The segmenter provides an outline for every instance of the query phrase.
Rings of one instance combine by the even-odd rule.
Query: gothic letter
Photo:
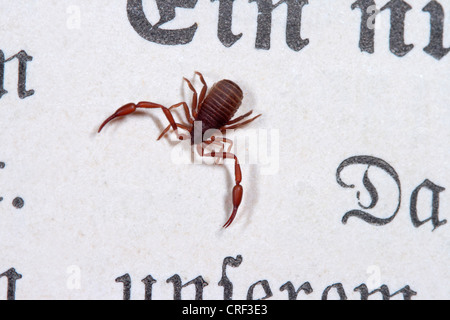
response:
[[[378,193],[368,177],[368,170],[371,165],[382,169],[392,177],[397,185],[399,194],[397,207],[393,215],[388,218],[378,218],[366,212],[357,209],[349,211],[343,216],[342,221],[345,224],[350,217],[354,216],[374,225],[383,225],[392,221],[395,217],[400,208],[401,200],[401,189],[399,177],[395,170],[386,162],[381,159],[369,156],[356,156],[344,160],[339,166],[336,173],[336,179],[339,185],[345,188],[354,188],[354,184],[348,185],[341,180],[340,173],[346,167],[353,164],[365,164],[368,166],[363,178],[363,183],[370,195],[372,201],[367,207],[358,202],[359,206],[364,209],[369,209],[374,208],[378,200]],[[359,191],[357,194],[359,200]]]
[[[0,98],[8,92],[3,88],[4,80],[4,64],[9,61],[14,60],[12,59],[17,58],[19,62],[18,71],[18,85],[17,89],[18,93],[20,99],[23,99],[34,94],[34,90],[26,90],[26,78],[27,62],[32,61],[33,57],[28,55],[25,51],[22,50],[16,54],[5,60],[4,54],[0,49]]]
[[[233,2],[236,0],[219,0],[219,7],[218,32],[217,30],[218,37],[222,44],[227,47],[230,47],[237,41],[242,37],[242,33],[235,35],[233,34],[231,28],[232,24]],[[211,0],[213,2],[217,0]]]
[[[257,33],[255,47],[258,49],[263,49],[267,50],[270,49],[270,39],[272,20],[272,11],[282,3],[286,3],[288,7],[286,29],[286,41],[289,47],[290,48],[295,51],[299,51],[309,43],[309,39],[302,39],[300,34],[301,28],[301,21],[302,9],[304,5],[308,4],[308,0],[280,0],[277,4],[273,5],[272,0],[249,0],[249,2],[257,2],[258,9],[257,28]]]
[[[158,282],[150,275],[148,275],[148,276],[141,280],[144,284],[145,286],[145,296],[144,300],[151,300],[152,298],[152,285],[156,282]]]
[[[328,286],[324,291],[322,295],[322,300],[328,300],[328,296],[329,292],[332,288],[335,288],[339,296],[340,300],[347,300],[347,295],[346,297],[345,291],[342,284],[340,283],[335,283],[335,284]]]
[[[172,21],[175,17],[175,7],[190,8],[194,8],[198,0],[155,0],[160,14],[160,19],[154,26],[149,22],[145,16],[143,9],[142,0],[127,0],[127,11],[129,22],[138,34],[146,40],[160,44],[167,45],[174,45],[185,44],[191,42],[197,29],[197,23],[187,28],[170,30],[158,28],[166,22]]]
[[[396,55],[400,57],[405,56],[409,51],[413,49],[414,45],[410,44],[406,45],[404,42],[404,25],[406,13],[407,11],[411,10],[411,6],[403,0],[390,0],[385,6],[381,8],[381,10],[390,9],[391,11],[391,16],[390,20],[391,24],[390,35],[390,51]]]
[[[0,278],[4,277],[4,275],[7,279],[7,300],[15,300],[16,282],[16,280],[21,279],[22,275],[17,273],[13,267],[5,272],[1,274],[0,273]]]
[[[298,295],[300,291],[304,291],[307,295],[313,292],[313,290],[309,282],[306,282],[301,285],[298,290],[295,290],[293,283],[289,281],[280,287],[280,291],[288,290],[288,299],[291,300],[296,300]]]
[[[131,292],[131,278],[128,273],[115,279],[116,282],[122,282],[123,284],[123,300],[130,300]]]
[[[357,292],[359,291],[361,295],[361,300],[368,300],[368,297],[373,294],[379,292],[382,294],[382,299],[385,300],[390,300],[390,298],[400,293],[404,294],[403,295],[404,300],[411,300],[412,296],[417,294],[415,291],[411,290],[409,286],[408,285],[399,290],[391,295],[388,286],[384,285],[381,285],[380,288],[374,290],[369,293],[367,286],[365,284],[361,284],[361,285],[355,288],[354,291]]]
[[[438,2],[433,0],[428,3],[423,9],[422,11],[430,13],[430,42],[423,50],[435,58],[439,60],[447,54],[450,50],[450,48],[443,48],[443,40],[444,18],[444,11],[442,7]]]
[[[267,280],[261,280],[255,283],[250,286],[247,295],[247,300],[253,300],[253,295],[254,289],[257,285],[261,285],[266,295],[260,299],[257,300],[264,300],[272,296],[273,295],[269,284]]]
[[[445,188],[436,185],[432,182],[427,179],[421,184],[412,192],[410,202],[410,211],[411,219],[413,224],[416,228],[427,222],[431,220],[433,227],[433,231],[438,227],[445,224],[448,221],[446,220],[439,221],[439,193],[445,190]],[[417,208],[417,200],[419,192],[423,188],[428,188],[432,193],[432,212],[430,217],[422,221],[418,219]]]
[[[235,259],[231,257],[226,257],[223,262],[222,269],[222,277],[218,284],[219,286],[223,286],[224,288],[224,300],[231,300],[233,292],[233,285],[232,283],[227,276],[226,272],[226,268],[229,264],[232,267],[238,267],[242,262],[242,257],[241,255],[237,255],[236,259]]]
[[[359,47],[361,51],[370,53],[374,53],[374,51],[375,19],[374,15],[378,14],[374,0],[358,0],[351,5],[351,9],[359,8],[362,14],[361,18]],[[372,18],[372,22],[369,26],[369,19]]]
[[[199,276],[183,285],[182,284],[180,276],[177,273],[170,278],[166,280],[167,283],[172,282],[174,287],[174,300],[181,300],[181,289],[191,284],[194,284],[195,288],[195,300],[202,300],[203,298],[203,288],[209,284],[200,276]]]

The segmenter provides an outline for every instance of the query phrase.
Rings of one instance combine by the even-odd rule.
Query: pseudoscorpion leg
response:
[[[168,125],[161,133],[157,140],[159,140],[170,130],[171,126],[172,125]],[[188,131],[191,129],[187,126],[179,123],[176,123],[176,124],[178,127],[186,130]],[[178,137],[180,140],[184,140],[184,136],[183,139],[180,139],[181,135]]]
[[[243,194],[243,188],[240,184],[242,179],[241,168],[237,157],[233,153],[225,152],[220,153],[213,151],[210,153],[204,154],[204,149],[201,145],[201,156],[206,157],[219,157],[223,159],[234,159],[235,163],[235,186],[233,187],[232,194],[233,210],[229,218],[223,226],[225,229],[232,223],[235,218],[237,211],[242,200]]]
[[[232,129],[235,129],[243,126],[253,121],[262,115],[260,114],[251,119],[244,121],[240,123],[235,124],[228,127],[223,126],[225,127],[220,128],[220,130],[223,134],[226,130]],[[233,122],[234,124],[234,121]]]
[[[192,116],[195,118],[197,118],[197,112],[196,112],[198,104],[197,99],[197,93],[195,89],[191,83],[187,78],[183,78],[183,80],[185,80],[187,82],[188,86],[193,93],[193,97],[191,106]]]

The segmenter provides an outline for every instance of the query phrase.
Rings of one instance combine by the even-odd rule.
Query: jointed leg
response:
[[[205,98],[207,89],[207,85],[201,73],[196,71],[195,74],[197,74],[200,78],[201,83],[202,82],[203,86],[200,95],[199,100],[197,100],[197,93],[191,82],[187,79],[183,78],[187,83],[190,89],[193,93],[193,98],[191,107],[192,115],[195,119],[200,109],[201,104]]]
[[[243,196],[243,189],[240,183],[242,179],[241,169],[239,162],[237,158],[234,154],[227,152],[218,153],[214,151],[210,153],[205,154],[202,146],[199,151],[200,155],[204,157],[219,157],[223,159],[227,158],[235,160],[235,186],[233,187],[232,194],[233,210],[229,218],[223,227],[226,228],[232,223],[235,217]]]
[[[220,130],[223,134],[226,130],[231,129],[235,129],[243,126],[253,121],[262,115],[260,114],[251,119],[244,121],[240,123],[235,124],[228,127],[224,126],[225,127],[220,128]]]
[[[196,71],[195,74],[197,74],[200,78],[201,83],[202,81],[203,87],[200,94],[199,103],[200,104],[202,103],[206,95],[207,87],[207,85],[204,79],[202,74],[201,73]],[[200,110],[196,110],[197,112]]]
[[[217,153],[218,154],[223,154],[223,153],[225,149],[225,143],[229,143],[227,150],[228,154],[230,152],[233,147],[233,141],[229,139],[223,138],[216,139],[213,135],[210,140],[203,141],[201,145],[197,145],[197,150],[200,155],[202,152],[202,147],[203,149],[203,153],[209,146],[214,145],[221,147]],[[217,164],[222,164],[223,162],[223,158],[221,157],[215,157],[214,163]]]
[[[172,125],[168,125],[161,133],[157,140],[159,140],[170,130],[171,126]],[[179,123],[176,123],[176,125],[180,128],[184,129],[188,131],[190,131],[190,127]],[[179,140],[183,140],[185,138],[180,135],[178,138],[181,139]],[[182,139],[179,138],[184,138]]]
[[[243,119],[247,117],[252,114],[253,110],[251,110],[251,111],[241,116],[229,121],[226,125],[231,125],[238,122]]]
[[[182,105],[184,109],[185,114],[188,121],[191,125],[191,127],[194,121],[191,117],[188,106],[185,102],[182,102],[177,104],[170,106],[169,109],[170,110],[174,109]],[[168,125],[161,133],[157,140],[160,140],[169,130],[171,126],[172,125]],[[182,124],[176,123],[177,126],[188,131],[190,130],[190,127]]]
[[[188,106],[186,102],[180,102],[180,103],[172,105],[169,109],[170,110],[174,109],[180,106],[183,106],[186,118],[189,123],[192,124],[194,123],[194,119],[192,119],[190,114]]]
[[[185,80],[187,82],[188,86],[193,93],[192,103],[191,106],[192,115],[195,119],[197,116],[197,111],[196,113],[197,105],[197,93],[195,89],[191,83],[187,78],[183,78],[183,80]]]
[[[210,144],[214,144],[220,146],[220,150],[219,150],[218,154],[222,154],[224,151],[225,147],[225,143],[228,143],[229,145],[227,149],[227,152],[230,153],[233,146],[233,141],[229,139],[221,137],[219,139],[213,136],[210,138],[211,139],[206,141],[203,143],[210,145]],[[216,157],[215,162],[215,164],[222,164],[223,162],[223,158],[219,157]]]

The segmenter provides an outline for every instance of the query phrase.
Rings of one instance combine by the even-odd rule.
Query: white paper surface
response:
[[[5,165],[0,171],[0,273],[13,269],[23,277],[16,280],[15,299],[123,299],[123,285],[114,280],[128,273],[131,279],[131,299],[144,299],[144,284],[140,281],[150,274],[156,281],[152,287],[152,299],[174,299],[174,285],[165,281],[178,273],[183,285],[200,275],[209,284],[203,288],[203,299],[223,299],[222,266],[225,257],[243,257],[237,268],[227,267],[226,275],[233,284],[233,299],[246,299],[251,285],[266,279],[271,291],[270,299],[288,299],[288,292],[279,288],[290,280],[296,289],[309,281],[312,293],[299,292],[298,299],[321,299],[327,287],[340,283],[348,299],[361,299],[361,293],[353,289],[364,283],[370,291],[386,284],[391,294],[407,286],[416,293],[412,299],[449,299],[449,222],[434,229],[431,220],[416,228],[411,221],[411,193],[426,179],[447,190],[437,193],[439,220],[449,219],[450,56],[438,60],[423,51],[430,39],[430,15],[422,10],[429,1],[408,1],[412,7],[405,19],[405,43],[415,47],[402,58],[389,51],[390,12],[384,9],[377,18],[374,53],[361,52],[358,46],[362,11],[350,9],[353,2],[312,0],[302,9],[301,34],[310,43],[300,51],[291,50],[285,41],[286,3],[273,10],[270,50],[255,48],[258,4],[240,0],[234,2],[232,31],[243,36],[231,47],[225,47],[217,37],[219,2],[200,1],[191,9],[176,9],[176,18],[160,27],[171,30],[199,24],[191,43],[173,46],[153,43],[140,37],[128,20],[126,1],[2,1],[0,5],[1,49],[6,59],[23,50],[33,59],[27,62],[26,89],[35,93],[21,100],[17,93],[17,58],[5,63],[3,88],[9,92],[0,98],[0,159]],[[202,72],[209,86],[222,79],[231,79],[241,87],[245,95],[237,116],[253,110],[264,115],[236,133],[256,136],[257,144],[235,150],[242,166],[244,197],[236,219],[228,229],[221,228],[232,211],[231,190],[234,184],[234,166],[231,160],[220,166],[179,163],[180,144],[173,133],[157,142],[158,135],[168,124],[161,110],[147,110],[110,123],[97,135],[100,123],[127,102],[152,101],[168,107],[183,100],[191,104],[191,92],[181,78],[189,78],[200,93],[201,83],[193,71]],[[371,198],[362,181],[367,165],[351,165],[342,170],[342,180],[356,188],[344,188],[336,182],[336,170],[345,159],[363,155],[381,159],[395,169],[401,184],[401,205],[393,221],[379,227],[353,216],[342,224],[344,213],[370,204]],[[379,218],[389,218],[396,209],[399,194],[394,180],[381,169],[371,165],[367,173],[379,196],[375,208],[364,210]],[[420,221],[430,217],[432,192],[424,187],[418,193],[417,210]],[[445,11],[444,47],[449,46],[450,1],[439,0]],[[153,25],[159,18],[155,1],[144,1],[145,14]],[[182,289],[182,299],[194,299],[196,290],[192,284]],[[0,278],[0,297],[7,298],[7,276]],[[259,283],[252,294],[255,299],[267,295]],[[18,196],[24,200],[23,208],[17,209],[11,203]],[[333,286],[327,298],[340,298]],[[184,112],[177,112],[176,119],[184,119]],[[380,292],[368,298],[381,299]],[[377,1],[378,9],[388,1]],[[391,298],[403,299],[401,293]]]

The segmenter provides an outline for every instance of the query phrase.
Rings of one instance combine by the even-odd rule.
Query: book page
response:
[[[1,1],[0,84],[0,295],[1,299],[92,299],[316,300],[449,299],[450,125],[450,0],[337,0],[273,0],[87,1]]]

